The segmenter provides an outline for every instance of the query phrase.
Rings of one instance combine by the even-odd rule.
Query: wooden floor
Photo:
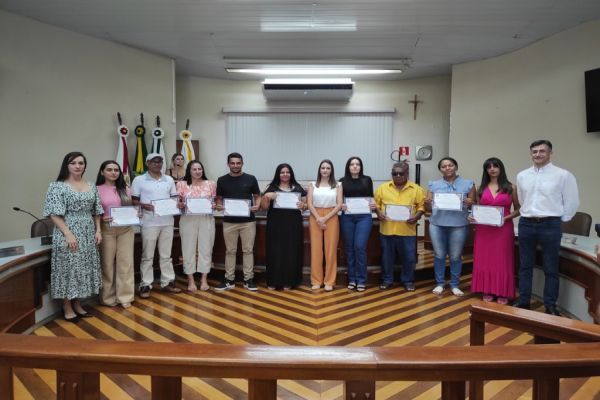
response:
[[[384,292],[373,286],[361,294],[337,287],[333,292],[311,291],[306,285],[291,291],[270,291],[263,284],[255,294],[239,286],[222,294],[213,291],[190,294],[166,295],[155,289],[148,300],[137,300],[129,310],[99,306],[92,309],[95,316],[72,325],[59,318],[36,329],[32,334],[43,336],[62,336],[133,341],[295,345],[388,346],[441,346],[467,346],[469,341],[468,306],[478,298],[467,291],[470,285],[470,275],[462,277],[461,288],[467,292],[466,297],[456,298],[447,291],[440,297],[432,295],[433,281],[417,282],[416,292],[408,293],[398,286]],[[245,399],[247,381],[236,379],[208,379],[184,378],[183,395],[185,399]],[[15,369],[15,399],[52,399],[57,394],[54,371]],[[101,375],[101,391],[105,399],[150,399],[150,378],[146,376],[124,375]],[[342,399],[342,383],[335,381],[279,381],[278,396],[282,399]],[[438,399],[441,392],[438,382],[377,382],[377,399]],[[486,399],[503,400],[532,398],[530,381],[493,381],[485,384]],[[561,382],[561,399],[600,399],[600,378],[566,379]],[[504,328],[489,326],[485,341],[491,345],[513,345],[530,343],[533,337]],[[428,257],[420,257],[422,263],[429,263]],[[185,288],[183,281],[177,284]]]

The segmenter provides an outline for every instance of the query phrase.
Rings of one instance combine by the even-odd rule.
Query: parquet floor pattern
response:
[[[461,286],[468,294],[460,299],[446,291],[442,296],[434,296],[431,292],[433,281],[417,282],[416,292],[409,292],[398,286],[384,292],[373,286],[361,294],[338,287],[333,292],[311,291],[306,285],[291,291],[272,291],[261,285],[255,294],[239,286],[224,293],[202,292],[167,295],[155,289],[148,300],[137,300],[130,309],[97,306],[92,310],[95,316],[75,324],[56,319],[36,329],[32,334],[43,336],[65,336],[82,338],[133,341],[214,343],[285,345],[400,346],[440,346],[467,346],[469,341],[468,306],[478,298],[467,291],[470,284],[470,274],[462,278]],[[183,378],[183,395],[184,399],[245,399],[247,391],[247,381],[239,379],[213,379]],[[15,399],[51,399],[56,397],[55,372],[44,370],[15,369]],[[278,398],[283,399],[342,399],[343,389],[340,381],[285,381],[278,381]],[[150,399],[150,377],[131,375],[101,375],[101,391],[104,399]],[[377,382],[376,399],[438,399],[441,395],[439,382]],[[495,400],[531,398],[531,385],[529,381],[493,381],[485,384],[486,398]],[[600,378],[566,379],[561,382],[561,399],[600,399]],[[513,345],[531,343],[533,337],[504,328],[487,326],[486,342],[490,345]],[[431,261],[421,256],[421,262]]]

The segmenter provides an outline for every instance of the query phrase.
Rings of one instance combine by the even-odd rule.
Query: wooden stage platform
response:
[[[95,317],[72,324],[58,318],[34,329],[30,334],[37,335],[130,341],[175,342],[290,345],[386,346],[438,346],[443,353],[445,346],[467,346],[469,342],[468,306],[479,298],[469,292],[470,275],[464,275],[460,285],[467,295],[458,299],[447,291],[441,296],[432,295],[433,282],[428,280],[417,281],[416,292],[407,292],[399,286],[383,291],[373,284],[365,292],[359,293],[338,286],[333,292],[311,291],[306,285],[290,291],[273,291],[260,284],[258,292],[249,292],[239,285],[234,289],[221,294],[213,291],[167,295],[155,289],[148,300],[136,299],[131,308],[95,306],[91,309]],[[239,379],[211,379],[183,378],[183,395],[184,399],[246,399],[247,382]],[[15,370],[15,399],[53,399],[57,395],[54,371],[19,369]],[[101,390],[104,399],[150,399],[150,377],[131,375],[101,375]],[[343,387],[340,381],[279,381],[278,394],[279,399],[341,399]],[[377,382],[377,399],[437,399],[440,393],[439,382]],[[485,385],[486,398],[500,400],[531,398],[531,381],[492,381]],[[566,379],[561,381],[560,399],[600,399],[600,378]],[[489,325],[485,340],[491,345],[513,345],[531,343],[532,336]],[[178,286],[185,288],[185,281],[180,276]],[[542,304],[534,303],[534,308],[543,309]]]

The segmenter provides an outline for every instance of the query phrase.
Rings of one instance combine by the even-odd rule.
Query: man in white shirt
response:
[[[141,235],[142,233],[142,251],[140,268],[141,276],[139,295],[142,299],[150,297],[150,293],[154,279],[153,262],[155,250],[158,243],[159,262],[161,273],[161,287],[163,291],[170,293],[178,293],[182,291],[175,286],[175,276],[171,256],[174,225],[173,215],[161,216],[154,215],[154,209],[153,200],[167,199],[177,195],[175,184],[171,177],[162,173],[162,167],[164,160],[163,155],[156,153],[150,153],[146,158],[148,172],[135,178],[132,183],[132,200],[134,205],[140,205],[143,211]]]
[[[514,304],[518,307],[529,309],[532,287],[532,273],[535,260],[537,244],[541,246],[545,279],[543,299],[546,313],[559,316],[556,306],[559,289],[558,267],[561,236],[561,222],[571,220],[578,208],[579,202],[577,183],[573,174],[551,163],[552,143],[547,140],[536,140],[530,146],[530,152],[534,166],[517,174],[517,186],[518,198],[521,205],[518,236],[520,258],[519,281],[519,300]]]

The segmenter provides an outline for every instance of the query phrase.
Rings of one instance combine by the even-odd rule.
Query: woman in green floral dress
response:
[[[55,225],[53,236],[53,245],[51,263],[51,298],[63,299],[63,309],[65,320],[76,323],[80,318],[92,316],[80,305],[80,299],[98,294],[101,286],[101,272],[97,245],[102,241],[100,219],[103,211],[95,185],[82,180],[87,164],[85,156],[79,152],[71,152],[64,157],[57,180],[50,184],[46,197],[44,215],[50,217]]]

